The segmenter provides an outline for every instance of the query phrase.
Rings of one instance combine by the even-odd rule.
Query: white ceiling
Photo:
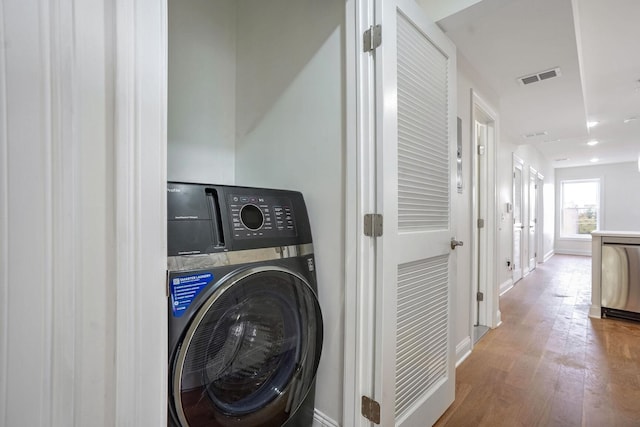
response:
[[[502,137],[516,144],[533,144],[556,167],[592,165],[591,158],[599,158],[598,164],[637,161],[640,149],[640,0],[484,0],[437,22],[457,46],[459,53],[467,59],[499,96]],[[556,67],[560,68],[561,76],[527,85],[519,84],[518,78]],[[587,129],[586,121],[599,121],[598,126]],[[586,145],[591,139],[600,141],[595,147]],[[523,136],[542,132],[547,134],[529,138]],[[624,124],[628,118],[638,119]]]

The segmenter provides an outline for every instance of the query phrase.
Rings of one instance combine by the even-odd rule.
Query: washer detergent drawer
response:
[[[640,319],[640,245],[633,245],[604,243],[602,247],[601,294],[601,303],[603,314],[635,319]]]

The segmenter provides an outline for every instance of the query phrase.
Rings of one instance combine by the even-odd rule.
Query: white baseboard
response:
[[[592,256],[591,250],[581,250],[561,249],[555,249],[555,254],[569,255],[584,256]]]
[[[601,311],[602,313],[601,306],[599,305],[591,305],[590,308],[588,316],[591,318],[601,318]]]
[[[496,321],[495,328],[499,327],[502,323],[501,316],[501,312],[499,309],[496,313]]]
[[[513,288],[514,284],[512,278],[510,278],[501,284],[500,283],[499,294],[501,296],[508,291]]]
[[[545,254],[543,259],[543,263],[548,261],[554,254],[554,250],[551,250]]]
[[[509,278],[500,284],[500,296],[504,295],[509,289],[513,288],[513,279]]]
[[[467,335],[461,342],[456,345],[456,368],[471,354],[471,337]]]
[[[314,409],[314,413],[313,422],[311,427],[340,427],[340,424],[323,413],[317,409]]]

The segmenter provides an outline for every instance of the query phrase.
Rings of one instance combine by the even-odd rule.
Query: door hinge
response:
[[[371,27],[363,33],[363,52],[369,52],[374,51],[377,47],[381,45],[381,25],[376,25]]]
[[[484,300],[484,294],[481,292],[477,292],[476,296],[476,300],[479,302],[485,301]]]
[[[370,421],[376,424],[380,424],[380,404],[376,401],[366,396],[362,396],[361,402],[361,411],[362,415]]]
[[[485,224],[485,223],[484,219],[480,219],[480,217],[477,221],[477,228],[484,228]]]
[[[364,214],[364,235],[372,237],[378,237],[382,236],[383,232],[383,218],[381,214]]]
[[[484,155],[486,150],[484,145],[478,145],[477,148],[477,154],[481,156]]]

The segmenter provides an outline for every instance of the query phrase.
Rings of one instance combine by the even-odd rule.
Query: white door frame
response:
[[[114,113],[113,122],[114,157],[111,172],[113,178],[115,205],[114,211],[116,256],[114,260],[116,304],[114,312],[115,359],[115,425],[166,425],[167,379],[167,329],[158,325],[167,325],[166,296],[166,231],[167,73],[168,31],[167,0],[115,0],[113,26],[114,44],[107,53],[114,55]]]
[[[494,328],[501,324],[501,313],[499,309],[499,285],[496,278],[498,260],[488,261],[493,257],[488,257],[483,266],[479,265],[478,230],[478,197],[483,197],[486,209],[484,221],[485,220],[486,240],[483,245],[486,255],[496,253],[497,231],[496,211],[497,207],[496,186],[496,163],[498,142],[499,116],[493,109],[478,93],[471,89],[471,140],[472,147],[470,160],[472,169],[471,178],[472,213],[471,218],[472,275],[471,286],[471,319],[470,331],[473,331],[477,310],[476,297],[477,279],[486,290],[484,308],[479,309],[480,324]],[[476,146],[477,137],[476,132],[476,121],[487,125],[488,131],[487,146],[485,150],[486,186],[483,191],[479,191],[477,179],[478,172],[477,167],[480,158]]]
[[[163,426],[167,424],[166,211],[166,145],[167,31],[166,0],[103,0],[22,1],[0,2],[0,44],[10,35],[12,48],[0,50],[0,202],[0,307],[11,323],[0,321],[0,424],[23,425]]]
[[[527,236],[527,265],[529,273],[537,267],[538,237],[538,226],[537,222],[538,212],[538,203],[539,199],[538,194],[538,182],[537,177],[538,173],[536,169],[530,166],[529,169],[528,185],[527,216],[528,229]],[[534,213],[533,211],[536,220],[533,237],[531,231],[532,215],[532,200]],[[532,181],[534,186],[532,190]],[[533,248],[533,255],[531,252]]]
[[[516,203],[515,194],[515,170],[518,166],[521,172],[520,205],[520,220],[523,225],[524,223],[524,208],[525,208],[523,191],[524,173],[524,161],[521,159],[514,153],[512,157],[512,169],[511,192],[513,200],[513,208],[511,226],[511,243],[512,249],[510,255],[512,259],[512,280],[514,284],[524,277],[523,252],[524,254],[523,234],[523,230],[521,227],[521,232],[519,254],[520,273],[518,278],[514,278],[517,270],[515,267],[516,257],[514,256],[515,252],[515,239],[514,235],[515,223],[515,207]]]
[[[365,88],[371,88],[374,83],[374,64],[372,54],[363,52],[362,45],[362,35],[374,22],[373,2],[369,0],[346,0],[345,40],[346,44],[346,130],[345,253],[350,254],[345,261],[345,291],[343,403],[343,426],[368,427],[372,425],[361,413],[361,396],[372,396],[374,392],[373,371],[375,336],[375,265],[372,261],[375,247],[375,239],[364,236],[362,219],[364,214],[375,212],[375,100]],[[366,296],[369,303],[362,303]]]
[[[537,178],[537,183],[538,187],[537,196],[536,206],[537,212],[537,227],[536,231],[537,245],[537,263],[543,263],[545,254],[544,251],[544,208],[543,204],[544,200],[544,176],[538,171]]]

